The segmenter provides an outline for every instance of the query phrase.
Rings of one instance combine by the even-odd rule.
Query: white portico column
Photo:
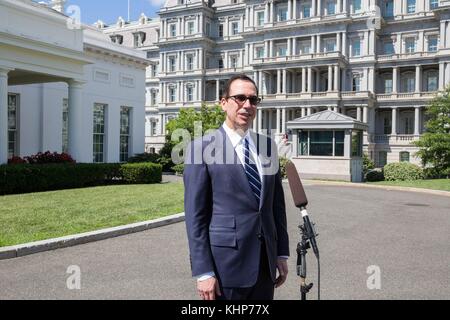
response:
[[[328,67],[328,90],[327,90],[328,92],[332,91],[333,87],[332,89],[333,81],[333,68],[330,64]]]
[[[421,108],[420,106],[416,106],[415,109],[415,119],[414,134],[415,136],[419,136],[420,134],[420,114]]]
[[[83,82],[72,80],[68,82],[68,117],[69,121],[68,126],[68,150],[73,159],[79,162],[90,162],[93,160],[83,157],[82,148],[86,148],[85,143],[83,136],[84,131],[83,118],[82,91]]]
[[[276,109],[276,133],[279,134],[281,133],[280,120],[281,122],[281,111],[278,107],[278,109]]]
[[[285,107],[282,110],[282,122],[281,133],[285,134],[286,132],[287,113],[286,111],[287,111]]]
[[[0,164],[6,164],[8,160],[8,75],[9,69],[0,69]]]
[[[398,112],[398,108],[396,107],[392,107],[392,124],[391,128],[392,130],[391,135],[397,135],[397,124]]]

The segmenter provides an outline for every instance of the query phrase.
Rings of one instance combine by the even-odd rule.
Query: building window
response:
[[[193,70],[193,57],[192,55],[188,55],[186,59],[187,59],[187,70]]]
[[[352,134],[352,157],[360,157],[362,156],[363,146],[362,132],[360,131],[353,131]]]
[[[223,33],[224,29],[223,24],[220,24],[219,26],[218,35],[219,37],[223,37],[224,35],[224,31]]]
[[[157,102],[156,100],[157,96],[157,93],[155,91],[151,91],[151,104],[152,106],[156,106]]]
[[[355,75],[353,76],[352,91],[357,92],[361,91],[361,76],[359,75]]]
[[[189,21],[187,25],[188,26],[187,30],[188,28],[188,35],[190,35],[194,34],[194,23],[193,21]]]
[[[332,15],[336,14],[336,2],[334,1],[328,1],[326,7],[327,11],[327,15]]]
[[[219,69],[223,69],[224,68],[223,59],[222,58],[218,60],[218,67]]]
[[[411,135],[409,134],[413,134],[414,130],[414,124],[412,116],[407,115],[404,119],[404,130],[405,128],[404,134]]]
[[[428,51],[431,52],[437,52],[438,46],[438,38],[435,36],[431,37],[428,37]]]
[[[193,88],[192,86],[188,86],[187,89],[187,101],[193,101]]]
[[[176,58],[174,57],[169,57],[169,71],[171,72],[175,72],[176,70]]]
[[[17,148],[18,140],[18,115],[19,95],[13,94],[9,94],[8,97],[8,157],[9,159],[15,156],[17,156],[18,152]]]
[[[407,12],[408,14],[415,13],[416,11],[416,0],[407,0]]]
[[[237,68],[237,57],[235,56],[231,56],[230,59],[230,67],[233,68]]]
[[[130,122],[131,108],[127,107],[121,107],[120,116],[120,162],[124,162],[128,161],[129,156],[130,138]]]
[[[171,24],[169,25],[170,31],[170,36],[172,37],[176,37],[177,33],[176,35],[177,31],[176,33],[176,24]]]
[[[400,152],[400,157],[399,157],[400,162],[410,162],[410,153],[408,152]]]
[[[412,73],[406,73],[408,74],[404,74],[402,78],[402,91],[405,92],[414,92],[415,90],[415,75]]]
[[[111,36],[110,37],[112,42],[118,44],[123,44],[123,36],[121,35],[113,35]]]
[[[345,132],[343,131],[336,131],[334,132],[335,136],[335,152],[334,156],[344,156],[344,146]]]
[[[256,47],[256,58],[264,58],[265,52],[265,51],[264,47]]]
[[[97,104],[97,102],[94,106],[93,121],[93,163],[101,163],[105,162],[104,152],[105,132],[105,119],[106,105],[102,104]]]
[[[152,77],[156,77],[157,75],[157,65],[152,65],[152,70],[151,68],[152,72]]]
[[[378,166],[379,168],[383,168],[387,163],[387,152],[385,151],[380,151],[379,153]]]
[[[157,123],[156,119],[151,119],[151,136],[156,136],[157,132],[156,131],[157,127]]]
[[[257,12],[257,24],[258,26],[262,26],[264,25],[265,15],[264,11],[261,11]]]
[[[286,8],[282,7],[284,8],[279,8],[278,11],[278,21],[280,22],[287,21],[287,8]]]
[[[237,22],[232,22],[232,35],[237,35],[239,31],[239,23]]]
[[[431,0],[429,1],[430,7],[431,10],[436,9],[439,7],[439,0]]]
[[[68,99],[63,99],[63,108],[62,121],[63,119],[62,126],[62,152],[64,153],[68,153],[68,118],[69,114],[68,109]]]
[[[392,41],[388,41],[384,42],[384,54],[389,55],[393,55],[395,52],[393,41],[391,40]]]
[[[329,39],[325,41],[325,52],[332,52],[336,51],[336,40],[334,39]]]
[[[300,131],[299,134],[299,141],[298,148],[299,146],[298,154],[304,156],[308,156],[309,154],[309,150],[308,135],[308,131]]]
[[[169,102],[175,102],[176,90],[176,88],[172,87],[170,87],[169,90]]]
[[[303,54],[309,54],[311,51],[311,45],[310,41],[304,41],[300,43],[300,53]]]
[[[406,38],[405,41],[405,47],[406,53],[413,53],[417,50],[415,50],[416,43],[415,38]]]
[[[277,49],[277,56],[286,56],[287,52],[287,47],[285,46],[279,46]]]
[[[434,72],[429,72],[427,76],[427,91],[437,91],[438,89],[438,73],[433,71]]]
[[[360,13],[361,11],[361,0],[353,0],[352,3],[352,7],[353,13]]]
[[[333,156],[333,131],[310,131],[310,155],[315,156]]]
[[[305,4],[303,7],[303,18],[310,18],[311,16],[311,6],[309,4]]]
[[[386,116],[383,121],[383,133],[386,135],[388,135],[392,133],[392,123],[391,118],[390,118]]]
[[[207,22],[206,25],[206,29],[205,31],[207,36],[210,36],[211,32],[211,26],[209,22]]]
[[[389,94],[393,92],[393,80],[391,78],[388,78],[384,79],[384,93],[385,93]]]
[[[352,42],[352,56],[355,57],[356,57],[361,55],[361,50],[360,46],[361,42],[360,39],[354,39]]]
[[[384,16],[387,17],[393,17],[394,15],[394,5],[393,0],[387,0],[385,3],[385,5],[384,10],[385,8]]]
[[[133,33],[134,41],[134,46],[135,48],[143,46],[146,38],[146,34],[143,32],[135,32],[137,33]]]

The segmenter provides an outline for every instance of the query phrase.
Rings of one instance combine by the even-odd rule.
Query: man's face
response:
[[[221,103],[222,108],[226,113],[226,124],[231,128],[235,130],[239,129],[247,131],[252,123],[256,116],[257,108],[256,104],[254,105],[247,99],[244,103],[240,103],[237,98],[230,98],[226,99],[222,98]],[[252,82],[238,79],[233,82],[230,87],[229,96],[234,97],[240,95],[248,97],[256,97],[257,93],[256,89]]]

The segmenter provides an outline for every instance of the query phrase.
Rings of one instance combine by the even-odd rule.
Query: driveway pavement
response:
[[[448,197],[408,192],[337,186],[305,185],[310,204],[308,208],[311,217],[317,224],[319,235],[318,242],[321,252],[321,299],[450,299],[450,201]],[[187,243],[184,222],[139,233],[73,247],[56,250],[10,260],[0,261],[0,299],[197,299],[194,281],[190,277]],[[276,292],[276,299],[298,299],[299,280],[295,272],[296,255],[295,250],[299,238],[297,226],[300,219],[298,211],[292,204],[290,192],[285,184],[291,245],[290,274],[286,285]],[[317,267],[312,252],[307,255],[309,281],[316,283],[309,298],[317,298]],[[67,282],[74,285],[67,270],[71,265],[80,270],[81,290],[68,290]],[[369,290],[367,286],[368,278],[371,285],[381,288]],[[377,282],[377,269],[380,276]]]

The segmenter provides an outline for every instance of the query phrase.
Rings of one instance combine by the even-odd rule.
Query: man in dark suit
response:
[[[197,280],[197,286],[200,297],[205,300],[223,299],[230,300],[273,300],[275,288],[281,286],[285,281],[288,273],[287,260],[289,253],[289,243],[286,223],[285,202],[279,169],[276,144],[269,138],[259,135],[249,130],[256,115],[257,107],[260,101],[256,85],[252,79],[244,75],[234,76],[228,83],[220,104],[226,115],[226,120],[223,126],[215,132],[200,139],[194,140],[187,148],[184,173],[186,226],[189,243],[192,273]]]

